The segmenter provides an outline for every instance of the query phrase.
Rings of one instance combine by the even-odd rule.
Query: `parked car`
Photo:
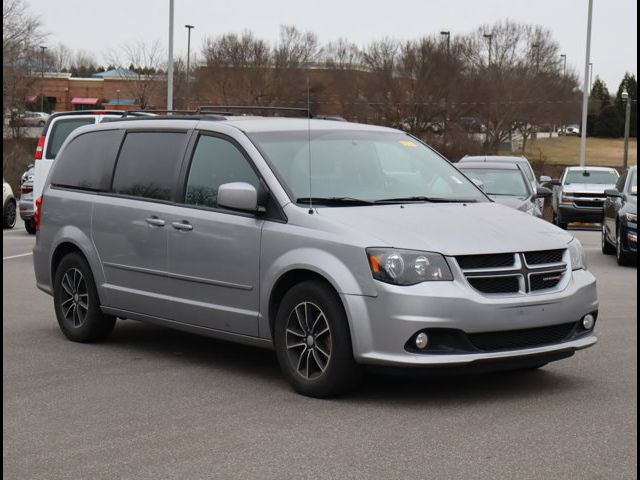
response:
[[[558,135],[561,136],[579,136],[581,135],[580,130],[580,126],[578,125],[572,124],[574,125],[569,125],[565,126],[558,131]]]
[[[459,165],[459,169],[470,178],[481,183],[484,191],[491,199],[506,206],[516,209],[537,217],[542,217],[542,212],[536,199],[543,198],[548,198],[552,197],[552,191],[544,187],[539,187],[534,191],[520,165],[504,162],[500,163],[482,162],[466,162]]]
[[[79,128],[71,133],[60,150],[37,206],[34,264],[37,287],[52,295],[59,326],[69,340],[83,342],[102,340],[113,330],[117,316],[253,345],[274,348],[283,373],[296,391],[314,397],[336,395],[355,387],[364,366],[407,369],[464,370],[537,368],[597,343],[594,326],[599,312],[595,278],[587,269],[581,242],[554,226],[491,201],[474,183],[430,147],[401,131],[377,126],[312,119],[237,117],[220,115],[114,121]]]
[[[554,192],[552,205],[553,211],[553,222],[561,228],[566,229],[571,222],[598,223],[602,221],[603,215],[603,207],[605,199],[605,190],[613,188],[618,180],[619,174],[615,169],[607,167],[567,167],[560,179],[550,182],[554,187]]]
[[[604,205],[604,212],[602,224],[602,250],[604,254],[616,254],[617,260],[620,265],[627,265],[637,262],[637,165],[627,170],[619,179],[614,189],[605,190],[606,199]]]
[[[25,111],[21,116],[20,121],[23,126],[34,127],[44,127],[46,123],[50,116],[48,113],[42,112],[37,112]]]
[[[532,191],[536,191],[543,185],[537,181],[532,165],[526,157],[522,156],[499,156],[495,155],[487,156],[471,156],[465,155],[458,163],[462,164],[468,162],[473,162],[512,163],[520,166],[531,186]],[[540,211],[544,211],[544,198],[540,198],[537,200]],[[552,179],[545,177],[541,177],[541,182],[543,182]]]
[[[28,170],[21,176],[20,197],[18,204],[19,212],[20,216],[24,223],[26,231],[30,234],[36,234],[34,214],[35,214],[34,206],[33,193],[33,182],[34,166],[30,165]]]
[[[71,132],[82,126],[91,125],[110,119],[119,118],[126,114],[131,115],[137,114],[127,112],[111,110],[94,110],[90,111],[80,111],[58,112],[51,115],[46,122],[39,138],[35,154],[35,167],[33,175],[33,196],[34,201],[42,194],[44,184],[50,169],[62,145]]]
[[[16,222],[16,203],[11,186],[7,183],[3,176],[3,229],[10,229],[14,227]]]

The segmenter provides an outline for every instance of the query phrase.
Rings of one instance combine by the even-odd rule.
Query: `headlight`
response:
[[[564,203],[572,203],[575,199],[572,195],[568,194],[563,194],[561,197],[561,202]]]
[[[627,213],[626,212],[625,217],[626,221],[632,223],[637,223],[637,214]]]
[[[587,269],[587,267],[584,249],[582,245],[578,239],[574,238],[569,244],[568,247],[570,254],[572,269],[574,270]]]
[[[442,255],[434,253],[409,250],[402,250],[382,248],[370,248],[366,250],[373,277],[379,281],[399,285],[412,285],[427,281],[452,281],[453,277],[445,259]]]

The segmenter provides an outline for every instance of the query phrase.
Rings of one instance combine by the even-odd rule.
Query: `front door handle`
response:
[[[189,231],[193,230],[193,225],[185,221],[181,222],[173,222],[172,225],[174,229],[184,231]]]
[[[152,226],[161,227],[165,226],[166,222],[163,220],[155,216],[153,216],[145,219],[145,220],[148,224]]]

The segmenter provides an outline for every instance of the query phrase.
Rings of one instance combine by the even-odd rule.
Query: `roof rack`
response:
[[[172,109],[168,110],[160,109],[141,109],[137,110],[128,110],[123,112],[125,117],[129,115],[136,116],[149,116],[161,114],[177,114],[184,115],[197,114],[198,112],[191,110],[176,110]]]
[[[275,112],[279,111],[292,113],[295,112],[303,114],[305,118],[313,118],[310,108],[283,107],[271,106],[263,106],[257,105],[251,106],[229,105],[204,105],[197,108],[197,113],[209,113],[221,115],[226,115],[231,116],[239,114],[233,111],[247,111],[254,110]]]

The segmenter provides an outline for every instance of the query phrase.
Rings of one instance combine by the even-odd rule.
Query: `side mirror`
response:
[[[544,199],[553,197],[553,193],[550,189],[541,186],[537,188],[536,194],[536,198],[540,198]]]
[[[486,189],[485,185],[482,181],[478,179],[472,178],[472,182],[481,190],[486,193]]]
[[[543,176],[545,175],[539,177],[539,183],[544,184],[544,183],[548,183],[552,182],[552,178],[548,176]]]
[[[558,179],[553,179],[549,182],[548,182],[550,185],[555,186],[561,186],[562,184],[560,180]]]
[[[241,182],[234,182],[221,185],[218,190],[217,197],[217,204],[221,207],[239,211],[254,212],[258,212],[258,196],[256,188],[249,183]]]
[[[604,192],[607,197],[618,198],[622,198],[623,194],[617,190],[615,189],[608,189]]]

